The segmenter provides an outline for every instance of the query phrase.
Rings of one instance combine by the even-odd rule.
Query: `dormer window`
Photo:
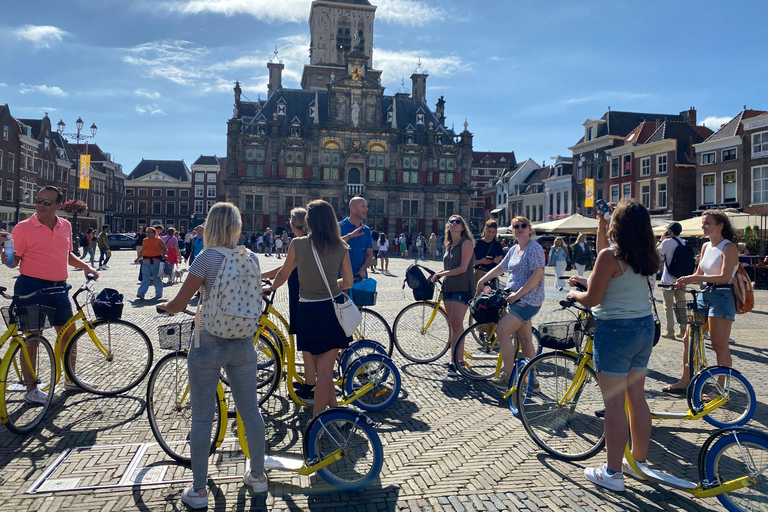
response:
[[[280,115],[286,115],[286,105],[282,99],[281,99],[279,103],[277,105],[277,114]]]
[[[387,112],[387,123],[392,123],[393,118],[393,114],[391,110]]]
[[[595,127],[591,126],[587,128],[587,135],[586,140],[589,141],[593,140],[594,136],[594,128]]]
[[[262,120],[258,122],[257,127],[257,134],[261,135],[265,135],[266,133],[266,122]]]
[[[417,114],[416,117],[416,123],[419,124],[423,125],[424,123],[424,114]]]

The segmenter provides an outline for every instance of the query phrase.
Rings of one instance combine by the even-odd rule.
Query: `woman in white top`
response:
[[[379,238],[377,242],[378,254],[378,258],[380,262],[382,272],[388,272],[388,260],[389,262],[388,253],[389,242],[386,238],[385,234],[381,233]]]
[[[738,265],[738,249],[735,243],[736,234],[726,214],[720,210],[706,210],[702,216],[702,228],[704,236],[710,240],[703,245],[698,268],[694,274],[681,277],[674,283],[678,288],[689,284],[698,283],[707,284],[715,288],[706,290],[697,297],[700,306],[709,305],[708,322],[712,347],[715,352],[717,365],[732,367],[732,359],[729,349],[729,336],[736,312],[731,282]],[[688,359],[687,334],[683,345],[683,376],[678,382],[664,388],[664,391],[673,392],[678,389],[686,390],[689,380],[687,365]]]

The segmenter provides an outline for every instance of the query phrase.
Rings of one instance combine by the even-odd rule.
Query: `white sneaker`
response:
[[[48,399],[48,395],[39,389],[39,388],[35,388],[25,394],[25,401],[29,403],[38,404],[44,404]]]
[[[250,471],[247,471],[243,476],[243,482],[247,485],[251,487],[255,493],[262,493],[267,492],[268,488],[268,480],[266,474],[264,473],[257,477],[254,477]]]
[[[609,476],[607,472],[608,471],[607,464],[603,464],[602,466],[596,469],[594,468],[585,468],[584,473],[585,477],[591,482],[593,483],[614,491],[620,492],[625,490],[623,472],[616,472],[613,476]]]
[[[182,492],[181,498],[183,503],[194,509],[208,508],[208,498],[206,489],[196,492],[194,490],[194,486],[190,486]]]
[[[643,475],[639,474],[631,467],[626,458],[623,458],[622,463],[622,474],[627,475],[639,480],[647,480]],[[635,464],[639,467],[643,467],[640,469],[645,469],[645,463],[635,461]]]

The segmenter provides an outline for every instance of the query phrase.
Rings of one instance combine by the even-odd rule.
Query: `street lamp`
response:
[[[81,117],[78,117],[76,123],[77,133],[64,133],[66,125],[61,119],[57,124],[57,132],[63,137],[74,139],[75,143],[78,147],[77,153],[78,157],[76,161],[77,170],[77,181],[75,189],[75,195],[74,199],[78,200],[78,193],[80,182],[80,167],[79,163],[80,159],[80,151],[79,147],[80,141],[86,141],[86,149],[85,154],[88,155],[87,139],[95,138],[98,127],[93,123],[90,128],[91,134],[90,136],[81,133],[84,123]],[[77,212],[73,212],[73,240],[77,240],[79,235],[79,229],[77,217]],[[74,244],[76,248],[78,244]]]

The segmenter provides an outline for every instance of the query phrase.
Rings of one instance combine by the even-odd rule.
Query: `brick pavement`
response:
[[[351,493],[338,492],[316,476],[303,477],[289,473],[270,472],[270,494],[252,498],[234,477],[242,473],[245,463],[233,443],[226,444],[210,461],[215,483],[209,510],[402,510],[417,511],[514,510],[695,510],[721,509],[716,499],[690,500],[686,494],[627,480],[628,491],[621,495],[599,490],[582,478],[582,467],[603,462],[604,454],[582,463],[564,463],[543,455],[490,385],[444,378],[444,369],[438,364],[414,365],[395,353],[394,358],[402,373],[403,389],[399,400],[387,410],[372,414],[384,445],[385,461],[380,480],[367,490]],[[152,484],[160,476],[166,480],[189,478],[189,470],[170,464],[157,447],[149,446],[126,477],[137,444],[153,442],[145,413],[145,382],[121,397],[107,398],[57,391],[59,397],[41,426],[34,434],[19,437],[0,427],[0,500],[10,510],[116,511],[121,510],[183,510],[179,496],[186,483]],[[768,313],[768,292],[758,290],[756,311],[738,318],[732,334],[737,341],[731,348],[736,366],[754,385],[759,403],[751,426],[765,429],[768,419],[766,373],[763,368],[768,359],[768,340],[764,334],[765,317]],[[692,479],[696,478],[695,458],[698,448],[715,428],[704,422],[657,421],[654,425],[649,461],[672,474]],[[287,400],[284,388],[265,405],[269,451],[300,455],[301,445],[300,429],[311,415]],[[653,410],[684,410],[685,400],[662,395],[659,388],[679,377],[681,342],[663,339],[652,355],[647,390]],[[380,287],[376,309],[391,323],[401,308],[411,301],[410,290],[401,289],[406,260],[390,259],[391,276],[376,275]],[[50,477],[49,486],[70,484],[59,479],[79,479],[79,486],[114,484],[137,477],[145,484],[116,488],[32,494],[23,494],[65,450],[93,445],[94,449],[74,452]],[[121,289],[129,301],[136,295],[138,267],[130,264],[131,251],[116,252],[98,285]],[[154,301],[126,305],[124,318],[141,324],[156,345]],[[553,288],[554,276],[547,273],[547,300],[537,321],[557,316],[551,311],[562,294]],[[0,269],[0,284],[12,287],[14,271]],[[280,261],[260,256],[263,269],[270,269]],[[166,287],[165,297],[172,296],[179,285]],[[81,278],[73,272],[69,281],[76,286]],[[155,360],[164,354],[156,349]]]

